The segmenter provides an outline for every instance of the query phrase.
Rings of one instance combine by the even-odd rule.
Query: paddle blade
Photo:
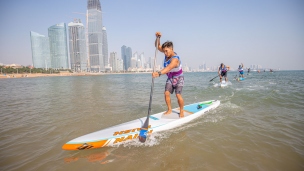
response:
[[[140,142],[144,143],[146,141],[147,137],[147,132],[148,130],[144,128],[141,128],[140,132],[138,137]]]

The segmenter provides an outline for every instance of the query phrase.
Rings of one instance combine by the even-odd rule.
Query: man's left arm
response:
[[[173,58],[168,66],[163,69],[160,71],[161,75],[166,74],[169,72],[170,72],[170,70],[176,67],[177,65],[178,67],[179,61],[177,58]],[[161,76],[160,75],[158,72],[154,72],[152,75],[154,78],[157,77]]]
[[[168,66],[163,69],[160,71],[162,75],[163,74],[168,74],[166,73],[171,72],[169,71],[176,67],[178,66],[179,62],[180,61],[176,58],[173,58]]]

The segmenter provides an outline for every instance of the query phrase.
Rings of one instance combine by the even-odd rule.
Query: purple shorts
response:
[[[180,94],[182,93],[182,89],[184,85],[184,76],[177,76],[179,77],[172,78],[168,78],[166,82],[165,91],[169,91],[172,95],[174,90],[175,90],[175,94]]]
[[[227,71],[225,72],[221,72],[221,76],[226,78],[227,76]]]

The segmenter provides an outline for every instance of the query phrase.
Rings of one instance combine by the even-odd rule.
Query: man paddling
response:
[[[218,74],[220,78],[220,84],[222,81],[222,77],[226,77],[225,78],[226,83],[228,81],[227,77],[227,73],[230,69],[230,67],[225,65],[222,63],[221,64],[218,70]]]
[[[245,77],[242,75],[244,74],[243,67],[243,63],[241,63],[241,66],[240,64],[238,70],[241,77]]]
[[[165,90],[165,99],[168,109],[164,114],[170,114],[172,111],[170,95],[170,93],[173,94],[174,89],[177,98],[180,109],[180,118],[184,117],[184,112],[183,108],[184,106],[184,101],[181,95],[183,86],[184,84],[184,79],[181,62],[180,57],[174,52],[173,47],[173,43],[169,41],[166,42],[161,45],[160,44],[160,40],[161,34],[160,32],[156,32],[156,38],[155,45],[158,49],[159,51],[164,53],[165,55],[164,63],[164,67],[165,68],[160,71],[151,73],[153,78],[158,77],[164,74],[168,76],[166,83]]]

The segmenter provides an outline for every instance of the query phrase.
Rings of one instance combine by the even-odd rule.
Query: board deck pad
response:
[[[161,118],[166,119],[179,119],[180,117],[180,110],[178,109],[173,109],[171,113],[169,114],[163,114]],[[190,113],[186,111],[184,111],[184,117],[186,117],[192,114],[193,113]]]
[[[199,104],[200,103],[194,103],[196,104],[192,104],[190,105],[184,106],[184,117],[186,117],[201,110],[203,110],[203,109],[208,107],[208,105],[206,105],[202,104],[200,109],[197,108]],[[170,114],[163,114],[161,118],[168,119],[179,119],[180,117],[180,109],[178,108],[175,109],[174,108]]]

